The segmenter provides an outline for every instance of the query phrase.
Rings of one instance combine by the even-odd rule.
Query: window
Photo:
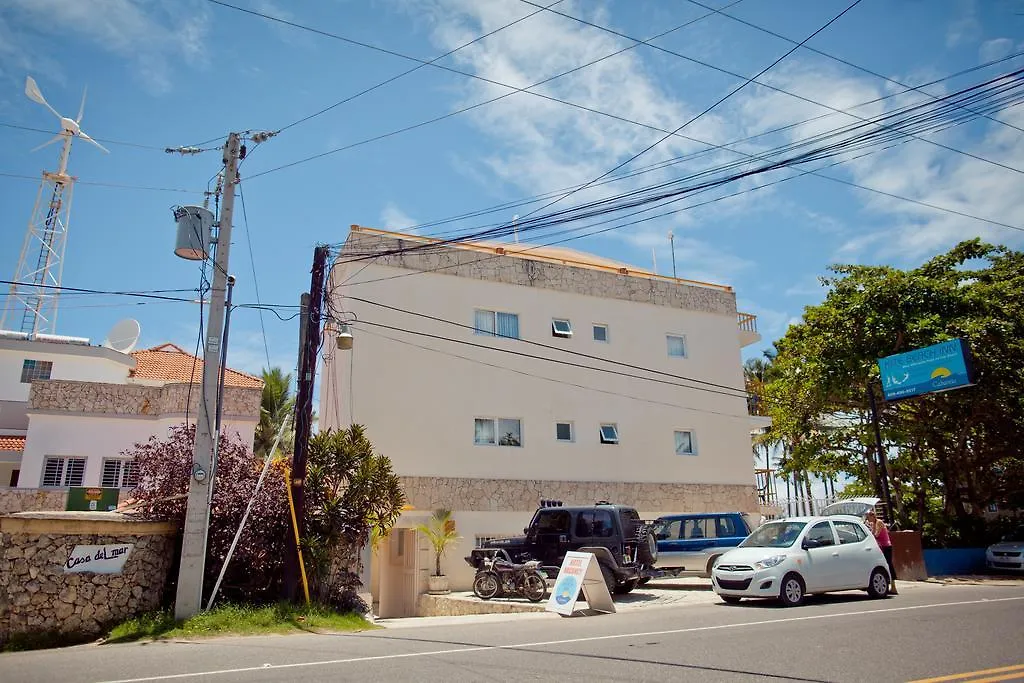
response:
[[[675,448],[676,455],[695,455],[694,441],[692,431],[686,430],[674,432]]]
[[[563,338],[570,338],[573,334],[570,321],[566,319],[552,319],[552,332],[553,336]]]
[[[82,486],[86,462],[86,458],[47,457],[44,462],[42,482],[41,487],[52,488],[75,486]]]
[[[556,440],[559,441],[571,442],[574,440],[573,425],[571,422],[558,422],[556,425]]]
[[[26,359],[23,364],[21,379],[21,383],[30,383],[34,380],[46,380],[50,379],[52,370],[52,362]]]
[[[529,528],[538,535],[543,534],[568,534],[570,529],[571,520],[571,516],[569,512],[565,510],[545,510],[537,513]]]
[[[136,462],[130,460],[116,459],[104,459],[101,480],[101,487],[122,488],[134,488],[138,483],[138,466]]]
[[[593,324],[593,340],[607,343],[609,339],[608,332],[608,326],[603,324]]]
[[[807,534],[806,539],[808,541],[816,542],[816,546],[829,546],[834,545],[834,539],[832,530],[829,521],[816,523]]]
[[[504,418],[475,418],[474,443],[478,445],[493,445],[518,447],[522,446],[521,423],[520,419]]]
[[[857,543],[864,540],[867,536],[862,527],[858,523],[843,521],[833,521],[838,536],[840,544],[846,544]]]
[[[681,336],[671,335],[667,335],[667,343],[668,355],[671,357],[686,357],[686,347],[685,338]]]
[[[488,310],[476,309],[474,323],[474,333],[480,335],[495,336],[519,339],[519,323],[518,314],[498,312]]]
[[[676,519],[672,520],[667,520],[663,521],[661,527],[656,531],[656,540],[675,540],[680,538],[682,520]]]
[[[614,523],[611,514],[608,510],[599,510],[582,511],[578,514],[575,532],[575,536],[579,538],[611,538],[614,534]]]
[[[616,424],[602,424],[600,427],[600,443],[605,444],[619,444],[619,436]]]

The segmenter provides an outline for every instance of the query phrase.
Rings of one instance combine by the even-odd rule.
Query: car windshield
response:
[[[802,529],[806,526],[806,522],[789,521],[768,522],[756,530],[741,543],[739,547],[772,547],[779,548],[793,546]]]
[[[1003,542],[1024,542],[1024,526],[1020,526],[1003,537]]]

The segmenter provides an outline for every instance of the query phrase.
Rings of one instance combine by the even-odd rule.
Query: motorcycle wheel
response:
[[[545,597],[547,590],[546,581],[540,573],[535,572],[527,574],[524,578],[522,586],[522,592],[525,597],[532,602],[539,602]]]
[[[498,576],[493,572],[489,571],[485,571],[477,574],[474,580],[473,587],[473,591],[476,596],[483,600],[488,600],[495,597],[498,593],[500,589],[500,582]]]

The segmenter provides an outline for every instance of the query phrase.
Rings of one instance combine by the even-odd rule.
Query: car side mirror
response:
[[[802,549],[809,549],[819,547],[819,542],[815,539],[809,538],[805,538],[802,543]]]

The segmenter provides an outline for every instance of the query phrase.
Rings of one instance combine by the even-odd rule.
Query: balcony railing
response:
[[[754,314],[742,313],[738,313],[737,323],[740,330],[757,334],[757,316]]]

